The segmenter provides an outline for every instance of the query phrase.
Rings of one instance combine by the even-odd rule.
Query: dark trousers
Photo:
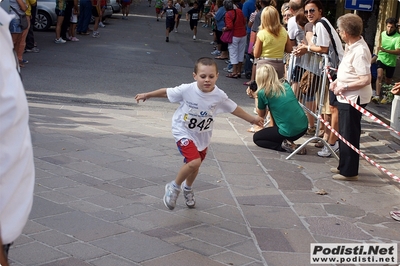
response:
[[[37,8],[36,4],[35,6],[31,6],[31,15],[30,26],[26,39],[26,49],[33,49],[34,47],[35,42],[34,39],[34,34],[33,30],[35,22],[37,9]]]
[[[284,136],[279,133],[279,129],[276,125],[272,127],[268,127],[254,133],[253,138],[254,143],[258,146],[264,148],[271,149],[279,151],[285,151],[281,146],[282,143],[285,139],[293,142],[295,141],[304,135],[307,130],[307,128],[306,127],[304,131],[297,135],[289,137]]]
[[[339,133],[342,137],[348,141],[355,147],[359,150],[360,144],[361,126],[361,122],[362,114],[357,110],[349,104],[337,102],[336,105],[338,109],[339,113]],[[359,155],[354,151],[347,145],[341,141],[339,141],[339,156],[340,156],[338,169],[340,170],[340,174],[344,176],[349,177],[358,175],[359,165]],[[367,104],[359,105],[364,108]],[[359,104],[359,98],[356,103]]]
[[[68,39],[66,37],[67,31],[70,25],[70,19],[72,14],[72,10],[74,6],[73,4],[75,3],[68,1],[66,3],[66,7],[64,15],[64,19],[61,28],[61,33],[60,35],[64,40]]]
[[[221,52],[224,51],[228,51],[228,44],[221,41],[221,38],[220,40],[222,33],[222,31],[216,30],[217,43],[220,44],[221,44]]]
[[[251,75],[253,64],[250,59],[252,58],[252,55],[251,55],[247,53],[250,40],[250,33],[247,33],[246,47],[245,54],[245,59],[244,70],[247,77],[248,73],[251,77]]]
[[[85,0],[81,0],[80,2],[80,6],[79,17],[77,27],[77,32],[87,32],[91,18],[92,14],[92,5],[91,1]]]

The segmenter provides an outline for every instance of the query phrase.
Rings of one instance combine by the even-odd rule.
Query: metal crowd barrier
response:
[[[331,147],[323,138],[318,136],[321,128],[321,122],[320,118],[326,101],[329,102],[328,83],[328,78],[325,69],[329,67],[329,57],[325,54],[312,53],[310,52],[300,57],[290,54],[290,57],[286,76],[288,81],[289,81],[300,104],[307,114],[315,118],[315,135],[302,144],[286,158],[288,160],[310,142],[315,140],[319,140],[329,149],[336,159],[339,159],[338,155],[333,151]],[[308,71],[315,74],[315,80],[316,80],[307,92],[300,90],[300,81],[306,71]],[[329,108],[329,103],[326,107]]]

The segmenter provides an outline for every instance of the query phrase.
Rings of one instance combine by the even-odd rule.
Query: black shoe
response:
[[[169,37],[166,37],[166,42],[169,42]]]

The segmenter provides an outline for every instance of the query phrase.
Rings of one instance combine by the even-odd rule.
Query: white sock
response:
[[[188,190],[187,191],[192,189],[192,187],[191,186],[187,186],[186,181],[184,181],[183,186],[182,186],[184,190]]]
[[[177,182],[173,181],[170,183],[172,184],[174,188],[179,189],[180,187],[175,183]]]

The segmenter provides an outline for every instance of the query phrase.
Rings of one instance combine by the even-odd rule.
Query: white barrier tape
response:
[[[352,106],[357,110],[363,114],[370,118],[375,122],[394,132],[398,135],[400,136],[400,132],[397,131],[393,128],[388,125],[382,121],[365,109],[348,99],[342,94],[340,92],[340,96],[341,96]],[[335,69],[330,67],[326,67],[326,71],[329,81],[332,82],[332,78],[328,70],[330,69],[333,70],[337,70]]]
[[[386,174],[394,180],[400,183],[400,178],[396,176],[380,165],[371,159],[366,155],[358,149],[348,141],[344,138],[334,129],[333,129],[329,123],[323,119],[321,115],[320,116],[319,114],[318,119],[323,122],[325,126],[341,140],[353,150],[363,158],[370,163]]]

